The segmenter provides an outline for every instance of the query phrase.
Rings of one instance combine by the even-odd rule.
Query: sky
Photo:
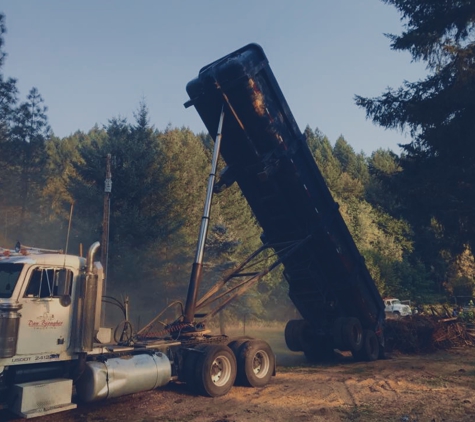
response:
[[[389,87],[398,88],[405,80],[416,81],[426,76],[424,64],[412,62],[409,53],[392,51],[385,33],[400,34],[404,29],[397,9],[378,0],[92,0],[71,1],[59,0],[3,0],[0,11],[6,15],[5,51],[8,55],[2,71],[5,76],[16,77],[23,101],[32,87],[37,87],[48,108],[48,119],[54,134],[62,138],[79,130],[87,132],[95,125],[105,126],[112,117],[123,117],[133,124],[135,112],[143,100],[149,109],[150,123],[160,131],[168,127],[188,127],[198,134],[206,130],[194,108],[184,109],[183,104],[188,98],[185,89],[187,83],[197,76],[202,67],[251,42],[258,43],[263,47],[278,82],[301,130],[308,126],[319,129],[333,144],[341,134],[356,152],[368,154],[380,148],[400,152],[398,145],[410,142],[410,136],[395,130],[385,130],[366,119],[365,111],[355,105],[354,96],[377,97]]]

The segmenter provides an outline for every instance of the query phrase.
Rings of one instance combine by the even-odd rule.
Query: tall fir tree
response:
[[[46,161],[45,145],[50,135],[46,113],[47,109],[41,96],[36,88],[31,88],[26,100],[18,105],[18,91],[15,79],[4,77],[2,70],[6,57],[4,49],[4,36],[6,32],[5,15],[0,13],[0,191],[1,195],[0,206],[0,216],[5,229],[4,234],[6,238],[7,227],[9,240],[26,237],[31,241],[35,241],[35,232],[44,216],[45,208],[41,202],[45,173],[44,169]],[[31,223],[35,218],[35,224]]]
[[[412,134],[412,141],[402,146],[405,152],[399,163],[403,171],[395,175],[401,188],[399,192],[407,209],[406,215],[417,227],[429,228],[434,220],[440,225],[446,247],[456,253],[464,249],[465,244],[475,245],[475,145],[473,141],[475,130],[475,49],[475,2],[471,0],[449,0],[437,2],[430,0],[383,0],[388,4],[395,6],[399,11],[405,24],[405,31],[400,35],[389,35],[392,50],[410,51],[415,61],[421,60],[426,63],[429,74],[425,79],[412,83],[406,82],[399,89],[388,89],[382,96],[375,98],[356,97],[356,103],[366,109],[367,116],[384,127],[406,129]]]

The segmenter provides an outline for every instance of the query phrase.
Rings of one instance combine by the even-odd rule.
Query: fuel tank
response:
[[[0,358],[9,358],[15,356],[17,348],[20,318],[22,314],[18,313],[23,305],[16,303],[4,303],[0,305]]]
[[[95,361],[87,362],[85,371],[81,376],[76,385],[77,394],[81,401],[88,402],[92,402],[121,396],[149,390],[165,385],[170,381],[171,375],[171,365],[169,359],[165,354],[158,352],[154,352],[149,354],[142,354],[117,357],[100,361]]]

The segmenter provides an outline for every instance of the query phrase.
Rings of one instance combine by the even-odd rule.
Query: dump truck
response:
[[[385,306],[361,255],[358,250],[333,198],[283,95],[262,48],[256,44],[250,44],[202,68],[197,78],[188,83],[187,90],[190,99],[185,105],[195,107],[210,134],[222,133],[220,151],[226,166],[215,186],[215,191],[223,190],[233,183],[237,183],[263,230],[262,240],[265,247],[273,249],[280,258],[289,288],[289,296],[303,318],[289,321],[285,330],[286,343],[291,351],[303,351],[310,361],[318,360],[332,354],[334,349],[349,350],[356,359],[374,360],[383,355]]]
[[[134,330],[125,311],[123,320],[113,331],[101,326],[102,303],[113,300],[103,295],[103,268],[95,257],[100,247],[99,241],[91,245],[86,257],[17,245],[12,249],[0,249],[0,405],[21,416],[30,418],[75,408],[80,401],[88,403],[165,386],[170,382],[184,383],[194,393],[214,397],[224,395],[236,384],[257,387],[265,386],[275,374],[275,356],[269,344],[262,340],[245,337],[232,338],[212,334],[207,327],[212,318],[273,270],[281,267],[289,286],[289,296],[303,318],[288,322],[284,333],[290,350],[303,351],[310,361],[328,358],[335,350],[350,350],[355,358],[371,360],[381,357],[384,350],[384,305],[331,195],[282,94],[261,47],[251,44],[203,68],[187,86],[189,99],[184,106],[194,105],[214,141],[210,172],[197,244],[185,303],[173,302],[167,307],[178,306],[179,316],[169,324],[160,320],[160,314],[140,330]],[[237,182],[262,228],[262,245],[202,293],[203,264],[213,196]],[[219,155],[226,161],[226,168],[218,175]]]

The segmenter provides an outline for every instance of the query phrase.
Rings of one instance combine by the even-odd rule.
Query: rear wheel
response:
[[[345,319],[342,324],[342,342],[344,349],[349,350],[352,352],[358,352],[362,348],[363,340],[363,332],[362,327],[360,322],[357,318],[351,317]]]
[[[274,372],[275,364],[275,356],[269,344],[261,340],[251,340],[242,344],[238,352],[237,361],[237,381],[239,384],[254,387],[262,387],[268,384]]]
[[[201,345],[196,348],[201,353],[193,363],[195,364],[193,382],[194,390],[200,394],[212,397],[221,396],[227,394],[235,382],[237,371],[236,358],[230,348],[224,345]]]
[[[253,340],[253,338],[248,336],[242,336],[232,340],[232,341],[228,343],[228,347],[232,350],[237,360],[238,356],[239,350],[242,345],[243,344],[248,341]]]
[[[285,328],[285,341],[287,346],[289,350],[296,352],[303,351],[302,338],[305,327],[309,324],[304,320],[289,320]]]
[[[362,348],[358,352],[354,352],[353,355],[356,360],[374,361],[378,359],[381,351],[378,339],[374,331],[372,330],[363,330],[363,341]]]

